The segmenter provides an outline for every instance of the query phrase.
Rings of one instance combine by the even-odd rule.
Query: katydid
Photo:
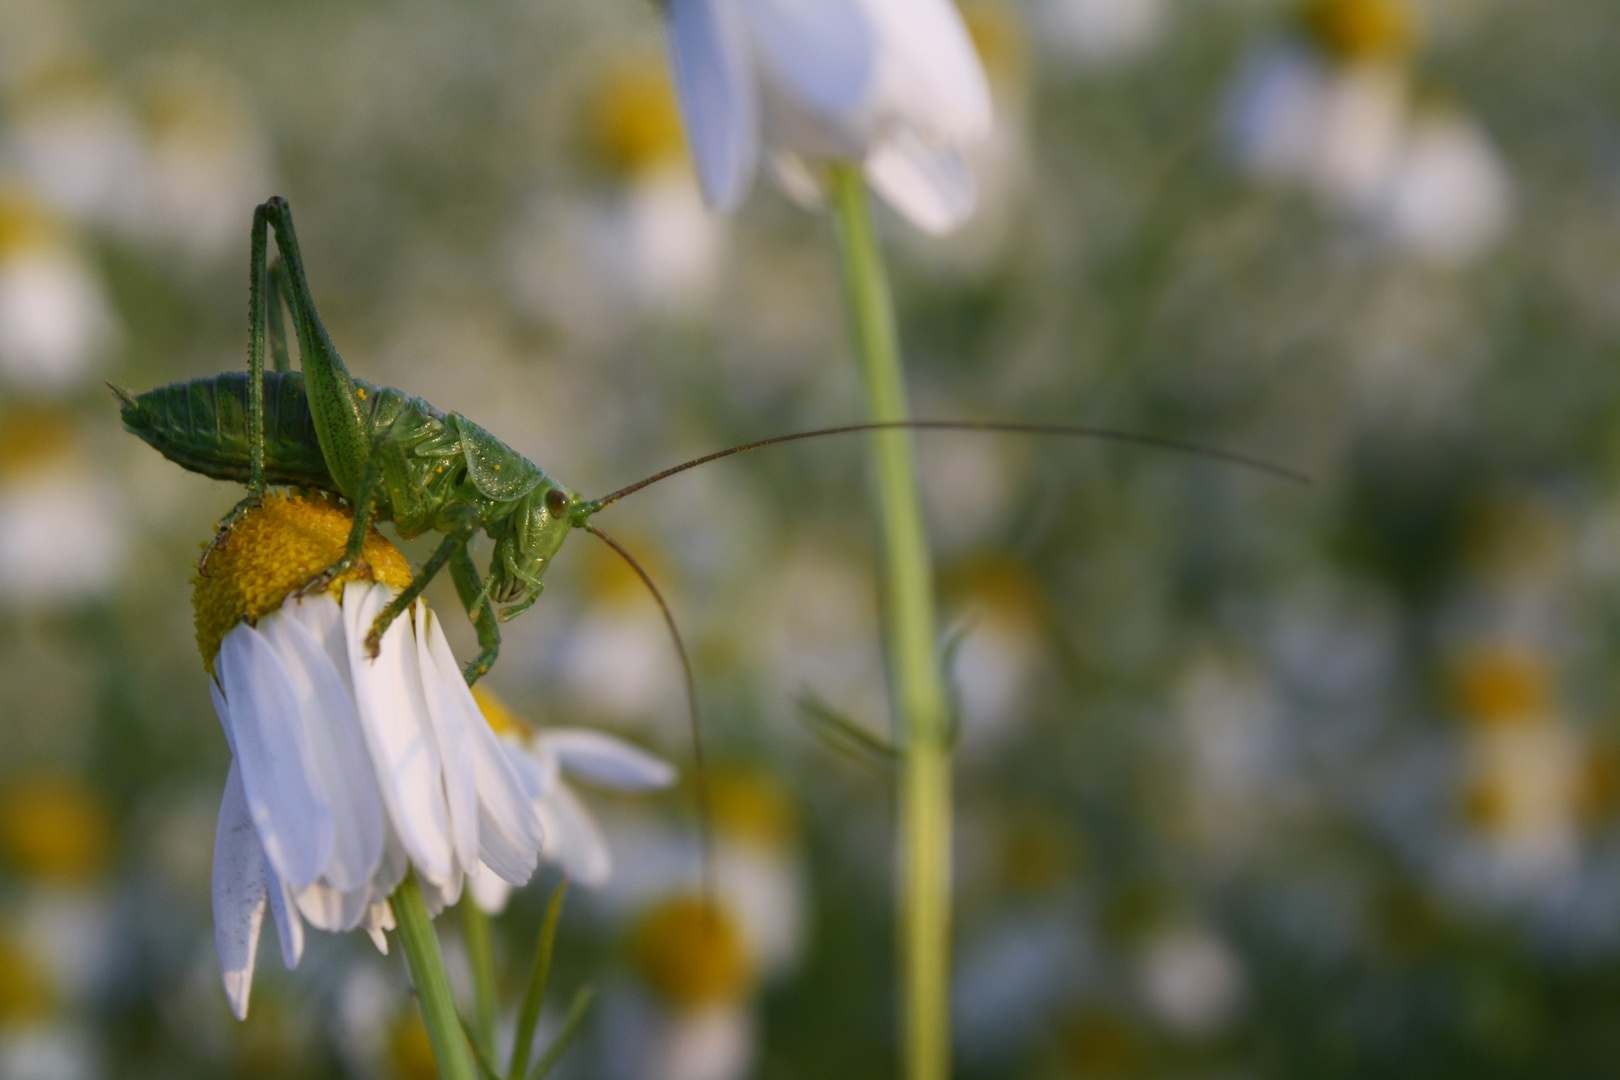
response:
[[[478,637],[481,653],[464,671],[469,685],[488,671],[498,656],[501,623],[526,610],[541,595],[543,573],[572,529],[584,529],[599,536],[635,568],[663,610],[691,685],[690,667],[667,605],[630,553],[591,523],[594,514],[624,496],[697,465],[763,446],[827,435],[890,428],[973,430],[1101,438],[1199,454],[1293,479],[1298,475],[1265,462],[1174,440],[1094,428],[981,421],[912,421],[854,424],[763,439],[687,461],[597,499],[583,498],[462,414],[441,412],[422,399],[352,377],[314,308],[288,204],[278,196],[255,209],[251,236],[249,370],[176,383],[138,395],[114,386],[125,426],[176,464],[209,477],[247,483],[248,495],[218,525],[220,536],[274,484],[317,490],[342,497],[354,507],[354,526],[341,559],[306,585],[305,591],[321,588],[356,564],[370,524],[391,520],[403,538],[435,531],[444,537],[408,585],[376,618],[366,642],[374,656],[382,633],[447,566]],[[487,578],[480,575],[468,550],[480,530],[494,541]],[[281,314],[282,302],[290,309],[302,371],[290,372]],[[268,265],[269,235],[273,232],[281,263]],[[267,339],[274,370],[264,370]]]

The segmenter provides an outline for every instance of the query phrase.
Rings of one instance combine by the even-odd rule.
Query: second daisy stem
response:
[[[421,1012],[442,1080],[478,1080],[451,991],[441,950],[413,869],[394,892],[391,901],[397,924],[397,938],[403,947]]]
[[[901,748],[899,818],[901,1021],[906,1080],[945,1080],[950,1070],[950,860],[952,825],[949,725],[936,644],[932,569],[920,501],[911,433],[887,429],[868,436],[879,516],[883,629],[897,739]],[[859,166],[844,164],[834,167],[832,185],[841,265],[854,340],[871,421],[895,421],[909,418],[892,300]]]

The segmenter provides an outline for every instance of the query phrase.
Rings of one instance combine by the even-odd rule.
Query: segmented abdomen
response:
[[[249,481],[248,402],[248,375],[243,371],[170,384],[124,400],[122,415],[125,426],[177,465],[213,478],[245,483]],[[335,484],[325,464],[306,397],[303,376],[300,372],[265,372],[265,460],[267,483],[301,486],[336,492]],[[355,380],[374,399],[375,387]]]

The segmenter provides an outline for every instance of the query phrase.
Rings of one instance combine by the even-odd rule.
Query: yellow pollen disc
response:
[[[472,687],[472,694],[486,720],[497,735],[526,738],[532,729],[532,725],[525,719],[514,714],[499,697],[481,685]]]
[[[240,621],[254,622],[279,608],[287,596],[340,559],[354,521],[350,509],[324,497],[275,494],[240,518],[208,559],[207,574],[193,577],[195,627],[199,650],[210,673],[223,636]],[[345,580],[376,581],[402,590],[412,579],[408,562],[393,544],[372,529],[366,540],[359,565],[332,584],[337,592]]]
[[[638,969],[656,993],[673,1006],[687,1008],[739,999],[747,990],[752,974],[739,928],[730,914],[696,897],[674,897],[659,904],[641,918],[631,939],[631,953]]]

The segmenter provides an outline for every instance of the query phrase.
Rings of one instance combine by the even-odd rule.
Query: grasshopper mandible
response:
[[[661,606],[692,690],[690,665],[670,611],[650,578],[624,548],[590,522],[593,515],[616,500],[691,467],[764,446],[827,435],[890,428],[971,430],[1088,437],[1135,443],[1207,456],[1297,480],[1298,475],[1263,461],[1175,440],[1095,428],[981,421],[908,421],[848,425],[762,439],[687,461],[597,499],[584,498],[463,415],[441,412],[422,399],[352,377],[315,310],[287,200],[276,196],[255,209],[251,238],[249,370],[176,383],[138,395],[114,386],[125,426],[176,464],[209,477],[248,483],[248,495],[218,524],[216,540],[274,484],[312,489],[343,497],[354,507],[354,525],[342,558],[303,587],[316,591],[356,565],[370,524],[390,520],[405,539],[435,530],[444,537],[407,587],[378,615],[366,639],[373,656],[384,631],[447,566],[476,633],[481,653],[464,671],[469,684],[488,672],[499,654],[501,623],[528,609],[543,591],[542,575],[572,529],[585,529],[600,537],[631,564]],[[468,547],[480,530],[494,540],[488,575],[480,575]],[[289,306],[303,372],[291,372],[280,308]],[[273,232],[281,263],[268,264],[269,235]],[[273,370],[265,372],[266,340],[271,347]],[[211,546],[198,565],[205,575]]]

